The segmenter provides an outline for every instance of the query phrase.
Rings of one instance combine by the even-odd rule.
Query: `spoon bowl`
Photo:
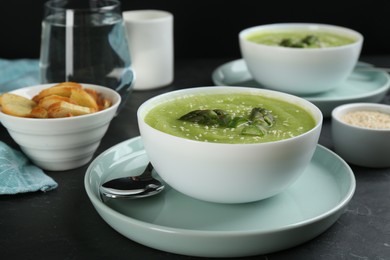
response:
[[[152,175],[153,167],[151,163],[149,163],[142,174],[137,176],[133,176],[117,178],[106,182],[101,185],[99,190],[101,195],[105,197],[113,199],[122,198],[131,199],[147,197],[155,195],[159,193],[163,190],[165,186],[159,180],[155,179]]]

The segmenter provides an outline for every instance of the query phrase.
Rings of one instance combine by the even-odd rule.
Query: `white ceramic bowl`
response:
[[[81,84],[85,87],[94,89],[113,101],[112,106],[104,110],[92,114],[72,117],[68,118],[61,118],[41,119],[16,117],[0,112],[0,120],[11,136],[21,149],[31,160],[35,164],[45,170],[57,171],[73,169],[84,165],[90,161],[116,112],[122,98],[115,91],[105,87],[87,84]],[[43,90],[55,84],[45,84],[43,85],[31,86],[15,90],[11,92],[28,98],[31,98]]]
[[[384,167],[390,167],[390,128],[384,129],[376,129],[353,125],[345,122],[342,118],[346,113],[357,111],[375,111],[385,113],[390,115],[390,105],[371,103],[352,103],[336,107],[332,112],[332,122],[331,130],[334,148],[336,152],[348,162],[359,166],[379,168]]]
[[[322,123],[322,114],[316,106],[304,99],[284,93],[269,90],[239,87],[199,87],[175,91],[159,95],[148,100],[139,107],[137,115],[141,135],[147,155],[158,173],[169,185],[178,191],[192,197],[206,201],[224,203],[241,203],[255,201],[267,198],[280,193],[292,184],[301,174],[310,161],[315,150],[321,129]],[[227,93],[233,95],[237,93],[251,93],[279,99],[300,105],[311,113],[316,123],[315,127],[307,132],[298,136],[280,141],[266,143],[248,144],[230,144],[195,141],[178,137],[159,131],[145,123],[144,119],[146,114],[155,106],[163,102],[187,95],[198,93]]]
[[[255,26],[242,30],[239,34],[239,42],[241,54],[247,65],[249,71],[255,80],[264,86],[271,89],[299,95],[319,93],[333,89],[340,85],[348,76],[352,71],[358,60],[363,43],[363,36],[358,32],[351,29],[333,25],[309,23],[278,23]],[[266,31],[298,31],[303,29],[315,32],[329,32],[347,36],[357,40],[353,43],[337,47],[315,48],[294,48],[268,45],[255,43],[246,39],[249,35]]]

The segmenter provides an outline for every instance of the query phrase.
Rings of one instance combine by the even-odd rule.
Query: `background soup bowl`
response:
[[[267,198],[277,194],[289,187],[301,174],[310,161],[316,148],[322,125],[322,113],[315,105],[299,97],[276,91],[239,87],[199,87],[175,91],[159,95],[148,100],[139,107],[137,114],[140,131],[147,155],[158,173],[169,185],[180,192],[192,197],[202,200],[221,203],[242,203],[255,201]],[[283,100],[303,107],[312,115],[316,122],[314,128],[303,134],[289,139],[267,143],[247,144],[230,144],[195,141],[170,135],[155,129],[147,124],[144,120],[147,113],[158,104],[183,96],[198,93],[208,94],[227,93],[233,95],[237,93],[250,93]]]
[[[92,158],[102,139],[106,132],[111,121],[115,115],[121,100],[119,94],[113,90],[102,86],[87,84],[80,84],[85,88],[91,88],[102,94],[113,102],[111,107],[95,113],[78,116],[62,118],[43,118],[45,119],[17,117],[0,112],[0,120],[11,136],[33,163],[45,170],[58,171],[67,170],[79,167],[89,162]],[[57,84],[44,84],[42,85],[32,86],[15,90],[11,92],[25,97],[30,99],[42,90]]]
[[[240,31],[239,36],[239,42],[241,54],[247,66],[250,73],[256,81],[266,87],[271,89],[299,95],[312,94],[328,91],[335,88],[349,76],[357,62],[363,45],[363,36],[358,32],[351,29],[339,26],[325,24],[305,23],[278,23],[255,26]],[[319,48],[296,48],[277,46],[273,46],[256,43],[247,39],[249,35],[271,31],[279,32],[294,31],[301,31],[306,30],[313,32],[328,32],[352,38],[355,42],[342,46]]]

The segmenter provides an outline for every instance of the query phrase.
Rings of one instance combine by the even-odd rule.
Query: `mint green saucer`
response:
[[[225,204],[209,203],[188,197],[168,187],[157,196],[132,200],[109,200],[103,202],[99,194],[99,185],[106,180],[131,174],[136,175],[140,174],[148,161],[141,138],[136,136],[105,151],[90,164],[85,176],[85,189],[93,205],[102,218],[114,229],[128,238],[149,247],[178,254],[207,257],[239,257],[270,253],[292,247],[314,238],[334,224],[344,211],[355,190],[355,179],[352,170],[339,156],[322,146],[318,145],[313,158],[305,173],[286,191],[269,199],[257,202],[244,204]]]
[[[348,77],[346,81],[336,88],[330,91],[314,95],[300,96],[313,103],[320,109],[325,117],[330,117],[333,109],[338,106],[343,104],[355,102],[369,102],[376,103],[382,100],[390,88],[390,76],[384,71],[359,71],[358,67],[373,66],[367,63],[359,62],[352,74]],[[243,59],[239,59],[224,64],[216,68],[212,74],[212,79],[215,85],[220,86],[241,86],[259,88],[265,88],[252,78]]]

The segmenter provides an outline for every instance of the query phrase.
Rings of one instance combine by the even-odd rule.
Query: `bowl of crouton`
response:
[[[45,170],[54,171],[63,171],[80,167],[88,163],[92,158],[108,128],[111,121],[115,116],[121,100],[120,95],[115,91],[106,87],[90,84],[85,84],[73,82],[63,82],[61,83],[37,85],[19,89],[0,95],[0,121],[20,148],[34,164]]]

